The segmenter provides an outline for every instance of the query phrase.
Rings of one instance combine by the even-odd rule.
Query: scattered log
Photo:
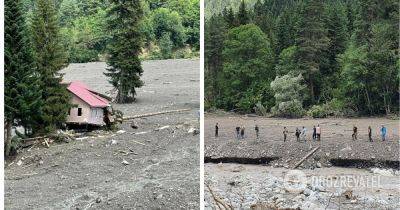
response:
[[[320,147],[319,145],[318,147],[317,147],[312,150],[297,163],[291,168],[294,169],[295,169],[300,165],[309,157],[317,151]]]
[[[213,191],[209,185],[209,184],[206,183],[206,185],[215,202],[216,202],[216,205],[221,209],[220,205],[221,205],[225,208],[223,209],[229,210],[233,210],[233,207],[227,204],[221,199],[215,195]]]
[[[46,138],[44,138],[44,142],[46,145],[48,149],[50,147]]]
[[[172,110],[157,112],[152,113],[148,113],[140,115],[131,116],[123,117],[123,120],[129,120],[133,119],[146,117],[158,115],[164,114],[173,113],[181,112],[190,111],[190,109],[180,109],[176,110]]]
[[[130,140],[133,141],[135,143],[140,144],[146,146],[145,144],[134,140]]]

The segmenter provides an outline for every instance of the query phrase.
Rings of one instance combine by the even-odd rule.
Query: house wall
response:
[[[67,118],[67,123],[89,123],[91,115],[91,109],[89,105],[78,97],[74,95],[72,95],[72,99],[71,103],[74,105],[77,105],[77,107],[74,107],[70,109],[70,112]],[[82,116],[78,116],[78,108],[82,108]]]
[[[91,114],[89,120],[90,123],[92,124],[101,125],[105,125],[104,121],[104,117],[103,110],[102,108],[91,108]]]

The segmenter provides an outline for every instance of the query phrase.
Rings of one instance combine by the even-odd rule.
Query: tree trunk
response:
[[[6,123],[6,137],[5,152],[5,156],[8,157],[10,153],[11,149],[11,134],[12,126],[11,119],[9,122],[9,119]]]
[[[311,103],[314,104],[315,99],[314,86],[313,81],[311,77],[311,75],[309,75],[309,81],[310,81],[309,83],[310,87],[310,91]]]
[[[391,107],[391,99],[389,89],[389,88],[386,84],[386,92],[385,97],[389,97],[386,99],[387,108],[386,111],[386,115],[389,115],[391,112],[390,105]]]
[[[367,106],[370,113],[372,116],[372,111],[371,106],[369,94],[367,88],[365,88],[365,92],[367,101]]]

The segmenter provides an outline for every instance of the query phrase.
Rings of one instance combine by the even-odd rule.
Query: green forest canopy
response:
[[[332,115],[368,115],[391,114],[399,112],[399,65],[398,36],[399,2],[395,0],[378,1],[374,0],[337,0],[333,1],[323,0],[253,0],[238,1],[229,0],[225,1],[206,1],[205,46],[205,108],[217,108],[248,113],[252,112],[265,113],[265,109],[276,116],[298,117],[307,114],[314,117],[324,117]],[[253,43],[256,39],[259,45]]]
[[[198,56],[199,46],[199,20],[200,16],[199,7],[199,0],[143,0],[142,5],[144,16],[140,29],[144,36],[145,47],[141,56],[144,59],[157,59],[180,58]],[[110,35],[106,29],[107,10],[111,7],[108,0],[61,0],[55,1],[60,23],[63,47],[67,50],[68,62],[86,62],[104,60],[103,58]],[[23,0],[24,6],[27,16],[28,25],[30,25],[32,16],[32,9],[34,8],[35,0]],[[166,35],[162,41],[160,36],[164,33],[170,35],[169,40],[166,41]]]

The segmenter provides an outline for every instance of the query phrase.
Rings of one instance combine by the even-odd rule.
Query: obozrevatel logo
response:
[[[289,192],[295,193],[299,193],[305,190],[307,186],[307,179],[305,173],[299,170],[290,170],[284,177],[284,185],[285,189]]]

